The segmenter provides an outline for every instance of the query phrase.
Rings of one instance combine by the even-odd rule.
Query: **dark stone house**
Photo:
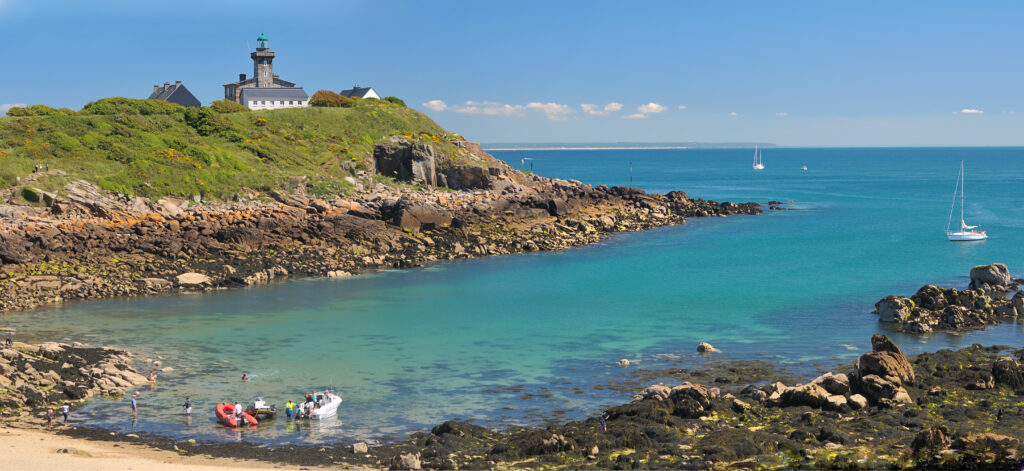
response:
[[[163,86],[158,85],[154,85],[152,94],[147,99],[161,100],[181,105],[187,107],[200,107],[201,103],[180,81],[176,81],[172,86],[169,82],[165,82]]]

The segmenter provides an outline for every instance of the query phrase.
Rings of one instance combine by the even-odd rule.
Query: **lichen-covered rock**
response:
[[[970,276],[970,289],[995,290],[1002,290],[1007,288],[1012,283],[1007,265],[1000,263],[976,266],[971,269]]]
[[[904,297],[898,296],[887,296],[875,304],[876,309],[879,316],[879,321],[884,322],[904,322],[910,317],[912,309],[915,307],[914,301]]]

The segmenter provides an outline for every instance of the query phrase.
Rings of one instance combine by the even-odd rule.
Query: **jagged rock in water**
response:
[[[881,322],[905,322],[909,317],[915,305],[913,301],[907,298],[899,296],[887,296],[875,304],[875,306]]]

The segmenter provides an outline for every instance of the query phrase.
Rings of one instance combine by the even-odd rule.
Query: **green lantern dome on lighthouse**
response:
[[[265,49],[267,48],[266,43],[270,40],[264,35],[266,34],[261,33],[261,35],[256,39],[258,43],[258,49]]]

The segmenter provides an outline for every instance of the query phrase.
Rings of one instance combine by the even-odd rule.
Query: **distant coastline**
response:
[[[777,146],[771,143],[748,143],[744,142],[734,143],[713,143],[691,142],[665,143],[634,143],[622,142],[600,143],[495,143],[481,144],[484,151],[541,151],[564,150],[676,150],[700,148],[706,149],[721,148],[744,148],[765,147],[772,148]]]
[[[486,147],[482,150],[489,151],[541,151],[564,150],[667,150],[690,149],[694,147],[681,146],[641,147],[624,146],[614,147],[570,147],[567,146],[563,147]]]

